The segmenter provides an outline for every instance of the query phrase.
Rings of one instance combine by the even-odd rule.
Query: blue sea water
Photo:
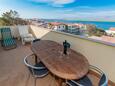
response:
[[[98,26],[96,27],[104,30],[107,30],[111,27],[115,27],[115,22],[105,22],[91,21],[82,21],[72,20],[68,20],[54,19],[48,19],[44,21],[51,22],[58,22],[71,23],[77,23],[88,24],[92,24]]]

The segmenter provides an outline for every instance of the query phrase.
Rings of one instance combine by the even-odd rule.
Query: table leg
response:
[[[58,86],[62,86],[63,80],[59,78],[58,81]]]
[[[60,77],[55,77],[55,78],[57,82],[57,86],[63,86],[62,83],[64,82],[63,79],[59,78]]]
[[[37,56],[35,54],[35,64],[37,64]]]

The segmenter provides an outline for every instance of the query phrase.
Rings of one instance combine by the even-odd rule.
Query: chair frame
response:
[[[84,86],[80,84],[73,80],[69,80],[79,86]],[[71,84],[67,82],[67,79],[66,82],[69,86],[73,86]]]
[[[97,71],[100,76],[102,76],[104,73],[106,77],[106,81],[100,86],[106,86],[106,85],[108,82],[108,77],[107,76],[102,70],[95,66],[91,65],[90,66],[90,70],[94,70]]]
[[[37,77],[34,73],[34,69],[39,70],[46,69],[43,67],[36,67],[32,65],[28,64],[27,59],[29,57],[35,54],[30,54],[32,55],[29,55],[24,58],[24,62],[26,66],[32,69],[32,75],[36,78],[40,78],[46,76],[49,72],[49,71],[45,74],[38,76]]]
[[[100,74],[102,76],[104,73],[106,75],[103,71],[97,67],[92,65],[88,66],[90,67],[90,70],[94,70]],[[106,76],[106,81],[100,86],[106,86],[106,85],[108,82],[108,77]],[[79,86],[84,86],[80,84],[73,80],[69,80]],[[67,79],[66,82],[69,86],[73,86],[71,84],[67,82]]]

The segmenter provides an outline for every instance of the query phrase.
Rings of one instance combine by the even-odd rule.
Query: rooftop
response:
[[[111,31],[115,31],[115,27],[111,27],[110,30]]]
[[[0,49],[0,71],[1,69],[0,74],[0,86],[34,86],[34,81],[33,77],[32,77],[24,64],[23,60],[25,56],[32,54],[32,52],[30,48],[30,44],[26,44],[26,46],[23,46],[21,43],[21,41],[17,41],[18,45],[19,46],[15,49],[9,50],[8,51],[4,50],[1,46]],[[54,84],[56,84],[54,80],[52,83],[52,81],[54,78],[50,75],[49,75],[46,77],[41,79],[37,79],[37,83],[35,84],[38,84],[40,86],[57,86]]]
[[[113,43],[115,43],[115,37],[104,36],[100,37],[94,36],[90,36],[92,37],[88,37],[90,38],[102,41]]]
[[[113,75],[115,71],[113,65],[115,65],[114,60],[114,56],[115,50],[114,46],[106,45],[102,43],[91,41],[93,40],[88,40],[81,37],[76,36],[68,34],[67,34],[60,32],[53,31],[34,26],[29,26],[30,30],[30,32],[36,37],[34,38],[39,38],[47,40],[52,40],[57,42],[61,44],[65,39],[70,42],[71,46],[72,44],[71,48],[83,54],[88,60],[90,64],[97,66],[100,68],[108,75],[109,79],[109,84],[112,84],[109,86],[114,86],[114,83],[111,81],[114,81],[115,79],[114,75]],[[0,86],[9,86],[10,83],[10,86],[32,86],[34,82],[33,78],[30,76],[29,72],[25,66],[23,60],[25,56],[32,54],[31,48],[31,44],[22,45],[21,41],[17,40],[17,48],[10,50],[7,51],[5,50],[0,46],[0,71]],[[51,74],[49,74],[49,75],[43,78],[39,79],[37,79],[37,84],[41,86],[57,86],[57,82]],[[97,86],[97,84],[99,81],[99,76],[96,74],[90,71],[88,74],[92,81],[94,86]],[[12,35],[18,38],[19,36],[16,29],[12,29]],[[93,45],[93,49],[92,47]],[[16,31],[13,31],[14,30]]]
[[[34,86],[34,81],[33,77],[32,77],[24,64],[23,60],[25,56],[32,54],[32,52],[30,48],[31,46],[30,44],[26,44],[25,46],[21,44],[21,41],[17,41],[18,47],[16,49],[8,50],[9,51],[4,50],[1,46],[0,49],[0,58],[1,56],[0,61],[0,86],[9,86],[10,83],[10,86]],[[36,85],[43,86],[57,86],[58,84],[57,82],[51,74],[49,74],[49,75],[43,78],[38,78],[36,82]],[[97,86],[97,84],[99,81],[99,77],[91,72],[89,72],[88,77],[90,77],[93,83],[93,86]]]
[[[103,41],[112,42],[110,43],[115,43],[115,37],[103,36],[101,37]]]

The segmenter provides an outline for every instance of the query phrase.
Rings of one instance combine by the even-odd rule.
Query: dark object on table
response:
[[[66,56],[67,54],[67,49],[70,48],[70,44],[65,40],[65,42],[63,42],[63,46],[64,48],[63,52]]]

